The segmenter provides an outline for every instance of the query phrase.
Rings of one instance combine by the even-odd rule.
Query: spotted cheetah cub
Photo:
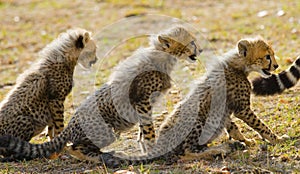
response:
[[[185,29],[181,27],[174,27],[150,38],[150,47],[137,50],[133,55],[122,62],[117,66],[111,76],[109,81],[105,84],[92,95],[87,98],[77,110],[67,126],[61,134],[50,142],[38,145],[29,144],[11,136],[4,136],[0,138],[0,148],[6,148],[12,153],[10,158],[3,159],[1,161],[17,159],[31,159],[41,157],[49,157],[52,153],[61,151],[68,141],[73,143],[69,150],[72,155],[80,159],[97,161],[101,161],[101,148],[109,145],[114,142],[120,133],[131,128],[137,123],[139,124],[139,141],[141,145],[141,149],[145,152],[149,146],[155,142],[155,135],[154,128],[151,117],[152,113],[152,105],[157,101],[158,97],[164,94],[171,86],[171,80],[170,75],[178,59],[188,59],[195,61],[197,56],[201,51],[194,36]],[[18,146],[23,146],[20,148],[13,148]]]
[[[47,125],[49,136],[52,138],[60,133],[63,129],[63,124],[64,102],[66,97],[72,89],[74,67],[75,68],[77,61],[87,68],[97,60],[96,55],[96,45],[91,37],[91,33],[83,29],[72,29],[62,34],[43,49],[40,53],[38,62],[20,76],[17,80],[16,84],[6,97],[0,104],[0,135],[11,135],[19,138],[25,141],[29,141],[34,136],[40,133]]]
[[[183,101],[179,103],[171,115],[166,118],[165,122],[161,125],[157,142],[147,154],[130,156],[120,153],[106,153],[101,156],[106,160],[106,166],[117,166],[123,163],[127,164],[148,163],[162,158],[166,160],[175,159],[179,155],[192,155],[192,152],[197,152],[205,149],[206,145],[216,139],[221,133],[224,128],[226,128],[230,136],[237,140],[248,142],[252,142],[253,140],[248,139],[243,136],[236,125],[231,118],[232,115],[242,120],[259,133],[265,139],[275,144],[284,140],[286,136],[279,137],[270,130],[254,113],[250,107],[250,101],[251,85],[247,78],[250,72],[256,71],[265,77],[269,77],[271,71],[275,70],[278,66],[274,57],[274,52],[268,43],[259,37],[254,39],[244,39],[239,41],[236,48],[223,55],[220,59],[213,59],[213,63],[207,73],[197,81],[194,87]]]

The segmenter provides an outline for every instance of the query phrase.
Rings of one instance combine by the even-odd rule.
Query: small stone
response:
[[[210,31],[206,28],[202,28],[200,29],[202,33],[203,32],[206,33]]]
[[[297,29],[295,28],[294,27],[291,31],[292,35],[293,34],[297,33]]]
[[[277,13],[277,16],[280,17],[285,15],[285,12],[283,10],[279,10]]]
[[[40,32],[42,36],[45,36],[47,34],[45,30],[43,30]]]
[[[264,25],[260,25],[259,28],[259,29],[264,30],[265,28],[265,26]]]
[[[264,10],[259,12],[258,11],[257,16],[261,18],[267,16],[268,15],[268,11]]]
[[[15,16],[14,18],[14,22],[19,22],[20,21],[20,17],[19,16]]]
[[[195,21],[199,20],[197,16],[192,16],[191,20],[192,19],[194,21]]]

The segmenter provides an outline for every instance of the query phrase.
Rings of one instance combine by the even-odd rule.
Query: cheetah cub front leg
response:
[[[141,112],[148,110],[144,108],[147,106],[136,106],[137,110],[137,111],[140,112],[139,116],[140,118],[139,123],[139,127],[138,138],[137,140],[140,146],[142,153],[146,153],[152,148],[155,143],[155,134],[154,125],[152,121],[151,115],[151,113],[149,118],[149,114],[141,114]],[[153,113],[151,111],[151,110],[147,112]],[[149,105],[148,108],[149,110]],[[143,109],[141,108],[143,107]]]
[[[150,123],[148,124],[141,125],[140,123],[139,130],[139,135],[137,140],[139,144],[142,151],[142,153],[146,153],[152,148],[155,143],[155,133],[153,124]]]
[[[49,124],[48,129],[48,135],[50,139],[52,139],[60,134],[61,133],[64,127],[64,122],[63,124],[64,118],[64,101],[62,100],[51,100],[53,101],[49,101],[49,105],[52,115],[52,123]]]
[[[139,124],[139,130],[137,142],[138,142],[141,149],[142,153],[146,154],[153,146],[155,143],[155,133],[154,126],[151,120],[141,120]]]
[[[236,117],[241,119],[245,122],[251,127],[259,133],[263,138],[268,140],[271,144],[275,144],[283,142],[291,138],[287,135],[279,136],[273,132],[270,128],[257,117],[250,108],[246,108],[246,109],[236,113],[235,114]]]

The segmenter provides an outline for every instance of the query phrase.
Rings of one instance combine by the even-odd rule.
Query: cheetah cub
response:
[[[26,71],[18,78],[14,87],[0,104],[0,135],[9,135],[17,137],[24,141],[28,141],[34,136],[42,132],[45,127],[48,126],[48,133],[51,139],[63,130],[64,108],[64,102],[66,97],[70,92],[72,88],[74,67],[75,68],[77,61],[87,68],[97,61],[96,54],[96,45],[91,37],[91,33],[83,29],[72,29],[62,34],[48,45],[40,52],[39,61]],[[82,51],[86,54],[81,55]]]
[[[139,141],[143,152],[147,151],[147,148],[155,142],[155,132],[151,117],[153,103],[171,87],[171,80],[170,75],[178,59],[188,59],[195,61],[197,56],[202,51],[199,46],[195,37],[185,29],[181,27],[174,27],[150,38],[150,47],[138,49],[135,53],[117,66],[111,76],[109,81],[85,100],[77,110],[67,126],[61,134],[50,142],[38,145],[31,144],[22,141],[12,136],[4,136],[0,138],[0,148],[6,148],[12,153],[10,158],[3,159],[1,161],[19,159],[31,159],[41,157],[48,157],[55,152],[61,151],[68,141],[74,143],[69,149],[70,153],[77,158],[86,160],[101,161],[101,148],[109,145],[115,141],[119,134],[131,128],[137,123],[139,124]],[[23,146],[20,148],[13,148],[19,146]]]
[[[117,166],[121,164],[129,164],[148,163],[162,158],[166,160],[177,159],[178,155],[191,155],[195,152],[198,152],[206,148],[206,145],[214,140],[221,134],[223,129],[226,128],[231,138],[249,143],[253,141],[244,137],[241,133],[236,125],[231,118],[232,115],[242,120],[259,133],[265,139],[275,144],[285,140],[286,136],[279,137],[271,131],[254,113],[250,107],[250,101],[251,85],[247,78],[249,73],[255,71],[261,73],[262,76],[267,77],[271,75],[269,72],[275,70],[278,66],[274,57],[274,52],[268,43],[261,38],[255,38],[253,39],[244,39],[239,41],[236,48],[223,55],[220,59],[213,59],[213,63],[205,75],[197,81],[194,87],[183,101],[179,103],[170,116],[166,118],[160,127],[159,134],[156,144],[153,147],[147,154],[129,156],[122,153],[106,153],[102,155],[105,160],[106,166]]]

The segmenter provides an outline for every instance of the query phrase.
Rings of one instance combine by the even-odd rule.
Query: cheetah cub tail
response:
[[[300,56],[298,56],[296,60],[288,69],[278,74],[273,74],[269,77],[267,78],[259,77],[253,80],[252,83],[253,88],[252,90],[255,95],[273,95],[278,93],[282,93],[285,89],[288,89],[296,85],[300,78]]]
[[[1,158],[0,157],[0,162],[8,162],[22,160],[30,160],[38,158],[50,158],[53,154],[61,151],[65,146],[66,145],[70,135],[70,129],[68,126],[64,131],[52,140],[50,142],[46,142],[42,144],[32,144],[26,141],[20,139],[16,137],[9,135],[4,135],[0,137],[0,156],[2,152],[5,157]]]

